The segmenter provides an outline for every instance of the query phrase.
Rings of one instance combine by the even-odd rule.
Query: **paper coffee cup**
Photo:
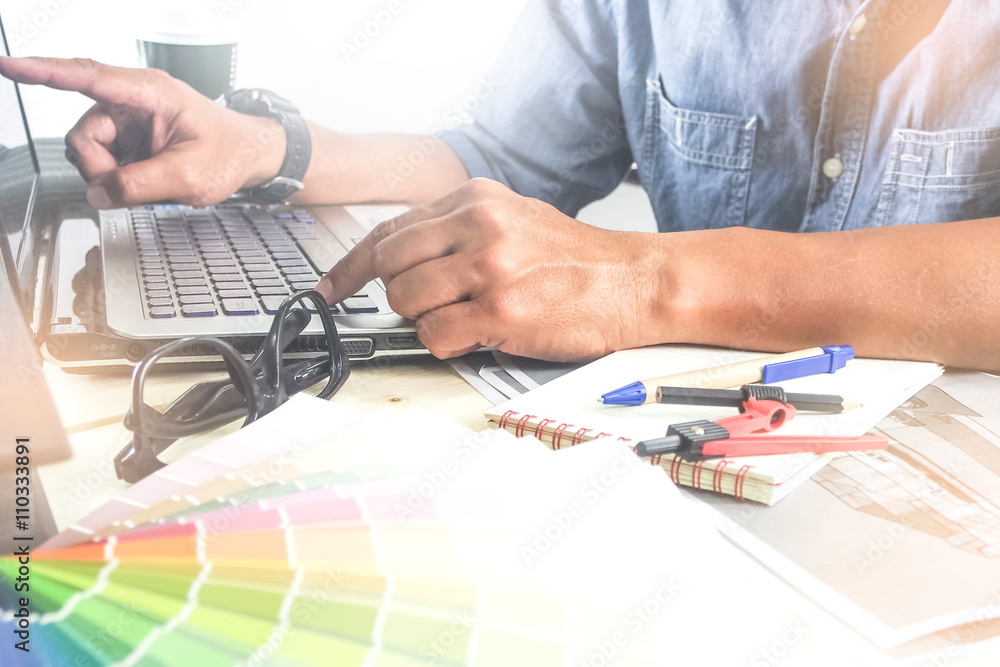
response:
[[[237,40],[235,35],[218,30],[197,13],[184,11],[161,12],[147,23],[149,28],[141,32],[137,42],[140,66],[160,69],[187,83],[207,97],[214,99],[234,89],[237,60]]]

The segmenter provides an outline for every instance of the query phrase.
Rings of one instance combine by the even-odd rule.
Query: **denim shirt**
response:
[[[496,179],[519,193],[548,201],[569,215],[614,189],[634,161],[662,231],[744,226],[785,231],[830,231],[886,225],[975,219],[1000,215],[1000,2],[976,0],[530,0],[492,74],[496,91],[477,109],[471,122],[443,134],[472,175]]]

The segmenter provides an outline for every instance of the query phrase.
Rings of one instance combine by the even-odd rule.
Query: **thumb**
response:
[[[155,202],[166,201],[194,205],[205,205],[212,202],[208,201],[208,178],[199,178],[197,169],[192,166],[192,156],[178,151],[166,151],[148,159],[122,166],[96,177],[88,188],[87,197],[89,202],[98,209],[129,207]]]

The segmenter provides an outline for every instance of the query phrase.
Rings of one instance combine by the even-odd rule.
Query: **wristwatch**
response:
[[[244,189],[242,193],[255,200],[271,203],[283,202],[295,192],[304,188],[303,180],[311,160],[311,139],[308,128],[297,107],[289,101],[266,89],[241,89],[224,94],[219,101],[223,106],[248,115],[274,118],[281,122],[286,134],[287,144],[285,156],[277,176],[269,181],[252,188]]]

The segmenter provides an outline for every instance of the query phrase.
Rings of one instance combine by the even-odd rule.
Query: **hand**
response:
[[[222,201],[242,187],[262,183],[277,173],[284,155],[286,140],[280,122],[244,115],[219,106],[184,83],[159,70],[115,68],[86,59],[0,58],[0,74],[21,83],[46,85],[53,88],[80,92],[97,102],[66,136],[67,156],[88,183],[88,201],[98,209],[131,206],[162,200],[200,206]]]
[[[484,346],[495,347],[504,352],[550,360],[592,359],[620,349],[643,344],[643,322],[652,308],[657,269],[650,235],[602,230],[573,220],[543,202],[519,196],[494,181],[474,179],[447,196],[380,224],[321,280],[317,287],[330,303],[341,301],[378,276],[384,281],[390,306],[399,314],[416,320],[417,332],[425,346],[438,358],[458,356]]]

